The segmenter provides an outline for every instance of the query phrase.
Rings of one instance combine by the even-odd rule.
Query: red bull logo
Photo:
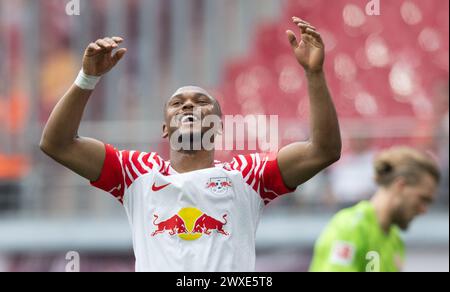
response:
[[[186,227],[184,221],[180,216],[176,215],[167,220],[157,223],[155,222],[159,219],[158,215],[154,215],[155,219],[154,218],[153,224],[158,228],[152,233],[152,237],[160,233],[164,233],[165,231],[169,231],[169,234],[172,236],[176,234],[185,233],[187,233]]]
[[[232,183],[230,179],[226,177],[220,177],[218,178],[211,178],[207,183],[206,188],[212,191],[213,193],[218,194],[223,194],[227,192],[229,188],[233,187],[232,186]]]
[[[224,222],[222,222],[211,217],[205,214],[202,215],[202,216],[197,219],[194,226],[193,233],[203,233],[207,235],[211,235],[212,230],[218,231],[217,232],[226,236],[230,234],[223,230],[224,225],[228,224],[226,219],[227,215],[223,215]]]
[[[214,232],[228,237],[229,233],[223,228],[227,223],[227,214],[222,215],[222,220],[218,220],[204,213],[198,209],[193,207],[181,209],[177,214],[164,221],[157,222],[159,218],[158,215],[154,215],[154,219],[153,223],[156,227],[156,230],[150,235],[153,237],[159,234],[165,233],[167,232],[171,237],[176,235],[185,240],[195,240],[204,235],[210,236]]]

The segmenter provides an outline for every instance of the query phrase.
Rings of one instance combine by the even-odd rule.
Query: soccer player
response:
[[[340,158],[341,150],[341,141],[337,115],[326,82],[323,70],[324,58],[324,45],[320,35],[309,23],[295,17],[292,22],[301,30],[301,40],[291,31],[286,32],[298,63],[304,68],[308,80],[311,112],[311,137],[309,141],[296,143],[287,146],[275,154],[256,154],[236,156],[230,163],[218,163],[214,158],[214,150],[201,149],[197,150],[170,148],[170,160],[166,161],[155,152],[119,151],[112,146],[90,138],[79,137],[78,130],[85,107],[100,77],[112,69],[128,51],[119,45],[125,40],[119,37],[100,39],[88,46],[84,55],[82,69],[75,83],[57,104],[48,121],[42,136],[40,147],[50,157],[90,181],[92,185],[108,192],[114,196],[124,205],[132,230],[133,244],[136,261],[136,271],[253,271],[255,267],[255,236],[260,216],[265,206],[277,197],[289,193]],[[197,133],[194,126],[207,116],[222,116],[218,101],[205,90],[198,87],[190,86],[181,88],[166,102],[163,137],[169,138],[178,131],[185,136],[194,137]],[[206,131],[201,127],[201,135]],[[201,116],[195,113],[201,111]]]
[[[310,269],[312,271],[352,271],[356,272],[373,271],[381,271],[390,272],[401,271],[405,255],[404,244],[400,236],[400,229],[407,230],[412,220],[417,216],[426,212],[429,205],[433,201],[440,177],[440,172],[435,162],[428,155],[408,147],[394,147],[379,154],[376,158],[374,163],[376,184],[380,187],[370,201],[363,201],[355,206],[341,211],[333,218],[316,243],[313,260]]]

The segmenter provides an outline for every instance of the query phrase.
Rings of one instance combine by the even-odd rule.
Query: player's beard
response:
[[[201,146],[202,140],[202,133],[201,131],[197,131],[191,130],[193,131],[186,132],[181,134],[178,139],[179,143],[183,144],[182,152],[191,152],[200,151],[202,148],[202,144]]]
[[[199,125],[191,125],[189,126],[183,126],[177,129],[172,135],[171,142],[171,146],[174,150],[186,153],[194,153],[198,151],[204,150],[204,137],[205,133],[210,129],[206,128],[203,128]],[[210,142],[214,143],[213,138]]]
[[[401,230],[406,231],[408,230],[411,222],[412,221],[407,214],[406,210],[402,208],[401,208],[394,213],[393,222],[394,224],[398,226]]]

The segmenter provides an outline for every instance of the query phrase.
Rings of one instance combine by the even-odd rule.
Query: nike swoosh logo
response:
[[[161,190],[165,188],[171,184],[172,183],[164,184],[166,185],[156,186],[156,185],[154,182],[152,186],[152,191],[156,192]]]

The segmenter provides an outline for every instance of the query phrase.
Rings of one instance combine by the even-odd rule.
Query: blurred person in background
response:
[[[363,201],[355,206],[341,211],[335,215],[316,242],[310,271],[351,271],[355,272],[374,271],[383,271],[390,272],[401,271],[405,256],[405,250],[404,243],[400,236],[400,230],[406,231],[414,218],[425,213],[430,205],[434,200],[440,178],[440,171],[434,160],[426,154],[407,147],[394,147],[379,154],[375,159],[374,165],[375,171],[375,180],[379,188],[370,201]]]
[[[24,55],[19,42],[21,36],[19,11],[23,4],[19,1],[6,5],[4,0],[0,5],[0,37],[2,41],[0,44],[0,57],[2,61],[0,68],[0,77],[2,81],[0,83],[0,215],[19,208],[20,195],[22,194],[22,185],[21,180],[27,175],[31,165],[31,160],[22,142],[27,129],[27,121],[30,110],[29,98],[25,92]],[[4,8],[9,5],[9,9]]]
[[[78,136],[78,129],[87,103],[100,77],[112,69],[125,56],[127,49],[118,47],[123,41],[121,37],[104,38],[90,44],[85,52],[82,69],[75,83],[55,107],[44,130],[40,146],[43,151],[58,162],[90,181],[92,185],[111,193],[124,205],[133,230],[133,240],[137,271],[252,271],[255,267],[255,233],[261,213],[266,205],[281,195],[293,192],[296,188],[339,159],[341,154],[341,142],[338,119],[326,82],[323,70],[325,55],[324,45],[320,34],[309,23],[294,17],[293,22],[301,31],[300,41],[291,30],[286,32],[298,63],[304,68],[308,80],[311,109],[311,139],[307,142],[288,145],[276,154],[256,154],[236,156],[231,163],[220,163],[214,160],[215,151],[206,149],[194,150],[189,148],[170,149],[170,161],[166,161],[156,153],[143,153],[135,151],[119,151],[112,146],[96,140]],[[199,134],[193,126],[209,116],[222,117],[220,106],[215,98],[202,88],[190,86],[181,88],[166,102],[163,137],[171,139],[177,132],[190,139],[189,145],[193,145],[196,134],[204,135],[206,129],[201,125]],[[197,115],[198,108],[202,115]]]
[[[293,206],[299,208],[305,207],[305,211],[320,212],[324,210],[336,210],[337,205],[334,197],[332,192],[329,180],[329,168],[328,170],[323,171],[297,189],[294,198],[294,202],[290,204],[291,208]]]
[[[373,181],[373,172],[371,164],[375,155],[374,151],[370,147],[370,139],[363,137],[357,137],[349,139],[349,152],[336,164],[329,171],[330,176],[329,177],[333,198],[339,209],[349,207],[360,201],[369,199],[376,189],[376,185]]]
[[[18,194],[21,192],[21,179],[26,176],[30,168],[30,159],[23,151],[18,142],[20,137],[25,132],[26,120],[29,109],[28,100],[20,90],[18,86],[13,86],[8,95],[3,98],[0,90],[0,183],[0,211],[7,211],[16,210],[19,206]]]

